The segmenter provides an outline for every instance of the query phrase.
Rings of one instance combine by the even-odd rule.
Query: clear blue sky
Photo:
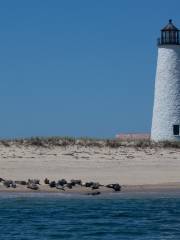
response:
[[[16,137],[64,135],[77,136],[113,137],[120,132],[150,132],[152,112],[154,82],[157,50],[156,40],[159,35],[159,30],[167,23],[169,18],[173,19],[175,24],[180,28],[180,0],[153,0],[149,1],[139,0],[92,0],[88,1],[82,0],[53,1],[41,0],[26,1],[22,0],[9,0],[0,2],[0,137]]]

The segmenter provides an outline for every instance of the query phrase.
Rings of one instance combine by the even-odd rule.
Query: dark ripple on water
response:
[[[0,197],[0,239],[36,240],[67,239],[75,240],[88,239],[96,240],[101,239],[110,240],[121,239],[125,240],[132,239],[144,240],[149,239],[180,239],[180,197],[165,197],[167,198],[157,197],[150,198],[142,197],[111,198],[71,197],[39,197],[26,197],[17,195],[13,197]]]

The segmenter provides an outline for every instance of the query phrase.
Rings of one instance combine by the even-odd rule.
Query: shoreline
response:
[[[180,182],[180,149],[147,148],[122,147],[114,149],[106,147],[102,148],[94,147],[79,147],[75,146],[47,148],[37,147],[25,147],[20,144],[16,146],[14,145],[7,147],[0,145],[0,178],[16,180],[21,180],[30,178],[35,179],[39,179],[42,183],[45,178],[57,181],[58,180],[64,178],[68,181],[72,179],[80,179],[84,182],[93,181],[105,184],[118,182],[123,185],[162,184],[168,182]]]
[[[0,178],[13,181],[17,180],[38,179],[41,183],[39,192],[50,192],[64,193],[64,191],[47,188],[44,184],[45,177],[51,181],[58,181],[61,179],[66,179],[68,183],[73,179],[80,179],[84,183],[90,182],[99,183],[103,185],[114,184],[119,184],[123,187],[121,193],[125,192],[150,192],[154,191],[158,192],[169,191],[178,191],[180,188],[180,149],[168,148],[144,148],[128,146],[115,148],[92,146],[81,146],[73,145],[64,147],[59,146],[48,148],[33,146],[25,146],[19,143],[17,145],[13,144],[7,147],[0,144]],[[36,192],[19,186],[15,189],[8,189],[0,184],[0,192]],[[76,188],[72,190],[68,189],[65,193],[89,193],[86,191]],[[106,189],[101,189],[103,193],[111,193],[112,192]]]
[[[153,184],[133,185],[123,185],[121,186],[122,188],[120,192],[116,192],[111,189],[106,189],[102,187],[98,190],[100,192],[99,196],[109,195],[113,196],[120,196],[124,194],[129,194],[133,195],[134,194],[136,195],[144,193],[147,194],[156,193],[160,195],[160,194],[169,193],[179,193],[180,195],[180,182],[176,183]],[[19,186],[15,189],[9,188],[3,187],[5,186],[0,186],[0,194],[23,194],[27,195],[32,193],[35,194],[45,194],[50,195],[52,194],[64,196],[67,195],[74,195],[91,196],[94,191],[94,194],[97,190],[93,190],[82,187],[76,187],[73,189],[67,189],[64,191],[57,189],[53,189],[49,188],[44,185],[40,185],[40,189],[39,190],[35,190],[29,189],[25,187]]]

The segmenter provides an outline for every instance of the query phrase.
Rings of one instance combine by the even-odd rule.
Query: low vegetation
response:
[[[2,139],[0,140],[0,144],[6,147],[8,147],[12,145],[16,145],[42,147],[46,148],[51,147],[59,146],[64,147],[76,145],[76,146],[91,147],[100,147],[98,148],[105,147],[113,148],[126,147],[147,148],[154,148],[158,147],[165,148],[180,148],[180,142],[173,142],[165,141],[156,143],[151,141],[148,139],[144,139],[132,140],[130,139],[125,141],[120,139],[103,139],[89,138],[85,137],[85,138],[63,137],[33,137],[31,138],[7,139]]]

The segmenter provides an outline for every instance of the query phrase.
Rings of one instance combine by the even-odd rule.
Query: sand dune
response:
[[[75,178],[82,179],[82,181],[88,181],[90,180],[97,181],[103,184],[118,182],[125,185],[158,184],[180,182],[180,149],[166,148],[146,148],[124,147],[115,148],[103,147],[85,147],[74,145],[75,146],[45,148],[41,147],[18,145],[13,144],[9,146],[0,145],[0,177],[15,180],[24,180],[30,178],[38,178],[42,180],[46,177],[52,180],[56,180],[61,178],[65,178],[68,180]]]

